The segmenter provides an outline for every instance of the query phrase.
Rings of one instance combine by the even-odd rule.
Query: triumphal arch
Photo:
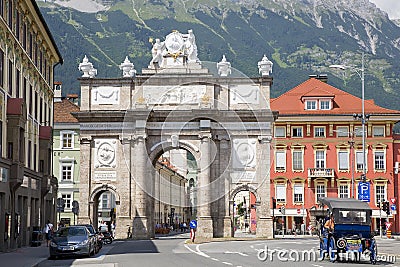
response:
[[[79,222],[97,224],[98,198],[102,192],[109,191],[115,195],[117,237],[126,238],[129,230],[134,238],[150,238],[154,236],[154,202],[158,201],[155,191],[155,185],[160,182],[154,167],[158,159],[163,153],[172,149],[184,149],[193,155],[197,163],[197,235],[208,238],[233,236],[233,197],[240,190],[249,190],[256,196],[257,224],[257,237],[272,237],[272,220],[270,212],[270,153],[271,127],[276,115],[269,108],[272,62],[261,55],[258,64],[260,76],[250,79],[233,68],[225,56],[221,55],[222,60],[216,63],[200,61],[197,56],[197,47],[194,33],[190,30],[186,33],[174,31],[161,40],[153,40],[152,57],[148,67],[137,73],[128,57],[120,66],[122,77],[113,79],[97,78],[97,71],[86,56],[78,68],[84,73],[81,79],[81,111],[73,115],[79,119],[81,139]]]

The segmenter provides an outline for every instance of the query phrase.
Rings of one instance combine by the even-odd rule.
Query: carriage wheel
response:
[[[378,253],[376,241],[373,239],[371,243],[370,249],[371,251],[370,255],[370,259],[371,263],[375,265],[377,261],[377,255]]]
[[[338,254],[337,252],[337,249],[335,240],[333,236],[331,236],[329,240],[328,246],[328,250],[331,263],[332,261],[333,263],[336,259]]]
[[[320,241],[320,249],[319,247],[320,251],[320,256],[319,260],[323,261],[325,257],[326,249],[324,245],[324,241],[322,238]]]

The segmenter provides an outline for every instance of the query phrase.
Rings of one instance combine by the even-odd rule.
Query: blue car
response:
[[[372,210],[367,203],[356,199],[346,198],[328,198],[322,197],[318,199],[321,207],[328,207],[330,215],[333,215],[334,221],[334,225],[333,230],[324,229],[322,224],[320,236],[320,258],[323,259],[327,254],[332,262],[339,260],[343,257],[346,257],[346,260],[351,260],[360,261],[362,256],[368,255],[367,256],[372,264],[376,264],[377,260],[377,246],[376,241],[371,230],[371,220]]]
[[[51,240],[49,249],[50,253],[50,258],[53,259],[60,256],[72,256],[76,255],[89,257],[95,254],[95,250],[96,246],[94,237],[85,226],[70,226],[68,227],[60,228],[53,236]]]

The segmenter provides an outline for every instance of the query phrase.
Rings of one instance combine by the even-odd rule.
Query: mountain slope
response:
[[[64,58],[64,65],[56,68],[56,78],[62,81],[67,91],[79,93],[77,78],[82,75],[77,68],[85,53],[98,70],[99,77],[117,77],[121,75],[118,66],[124,59],[128,55],[138,71],[147,66],[151,58],[149,37],[162,38],[175,29],[185,33],[189,28],[194,30],[200,60],[218,62],[224,53],[233,67],[250,76],[257,76],[257,63],[265,53],[274,63],[273,76],[275,81],[270,96],[275,97],[292,88],[306,79],[309,74],[322,73],[332,73],[329,77],[330,84],[356,95],[361,96],[361,82],[359,77],[350,73],[333,72],[327,67],[331,64],[341,64],[361,66],[361,54],[365,51],[366,67],[365,99],[373,98],[378,105],[398,110],[397,104],[400,99],[399,85],[400,53],[400,28],[383,13],[367,0],[170,0],[149,0],[145,1],[133,0],[95,1],[102,8],[97,12],[81,12],[73,8],[60,6],[52,0],[38,3]]]

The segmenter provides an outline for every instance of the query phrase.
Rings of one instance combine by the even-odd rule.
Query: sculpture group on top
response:
[[[197,47],[194,34],[192,30],[188,30],[188,34],[183,34],[177,31],[174,31],[166,36],[165,41],[161,42],[160,39],[156,39],[153,44],[152,51],[152,59],[149,64],[148,68],[156,68],[161,67],[167,65],[172,62],[164,62],[168,58],[173,58],[172,65],[180,65],[185,63],[185,61],[188,63],[199,63],[200,61],[197,56]]]
[[[183,34],[175,30],[165,37],[165,42],[157,38],[154,43],[152,39],[148,40],[152,43],[152,58],[148,66],[148,69],[155,69],[182,66],[189,64],[201,64],[199,59],[195,37],[193,30],[188,30],[187,34]],[[85,55],[84,59],[79,65],[79,70],[83,72],[82,77],[93,78],[97,75],[97,71]],[[222,60],[216,64],[219,76],[224,77],[228,76],[232,73],[231,68],[231,64],[223,54]],[[264,55],[261,61],[258,62],[258,68],[260,76],[268,76],[272,71],[273,63]],[[136,74],[133,63],[132,64],[127,56],[122,64],[118,65],[122,72],[123,77],[134,77]]]

